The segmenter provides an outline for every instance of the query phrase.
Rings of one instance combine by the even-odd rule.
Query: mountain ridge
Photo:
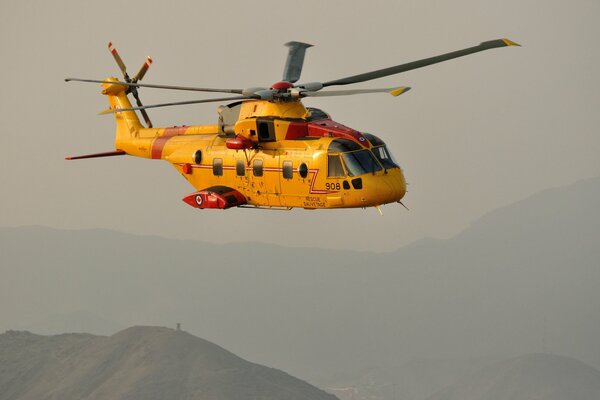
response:
[[[244,399],[257,397],[267,399],[312,399],[335,400],[334,396],[326,393],[281,371],[248,362],[219,346],[185,332],[160,327],[134,326],[110,336],[100,336],[73,333],[50,336],[35,335],[29,332],[8,331],[0,336],[0,359],[4,360],[0,368],[0,399],[22,400],[29,399],[137,399],[152,400],[157,399]]]
[[[539,353],[525,355],[496,363],[450,387],[442,390],[428,399],[431,400],[527,400],[531,399],[560,400],[566,399],[575,400],[588,400],[600,398],[600,371],[574,358],[550,354]]]

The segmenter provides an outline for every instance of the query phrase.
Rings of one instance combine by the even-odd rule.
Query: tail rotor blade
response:
[[[132,83],[137,83],[137,82],[142,80],[149,68],[153,61],[151,57],[149,55],[140,69],[137,73],[132,79]]]
[[[152,128],[153,126],[151,121],[140,99],[137,88],[135,87],[130,87],[129,90],[135,99],[137,106],[141,108],[139,110],[148,128]]]
[[[152,128],[153,126],[148,114],[147,113],[138,95],[137,90],[133,92],[132,93],[136,99],[136,103],[139,108],[140,106],[139,110],[148,128]]]
[[[148,128],[152,128],[153,126],[151,121],[145,109],[141,109],[139,110],[143,117],[146,123]],[[139,102],[137,103],[140,105],[143,103]]]
[[[129,77],[127,73],[125,64],[124,63],[116,49],[110,41],[108,45],[109,50],[113,56],[124,76],[127,82],[128,80],[129,82]]]

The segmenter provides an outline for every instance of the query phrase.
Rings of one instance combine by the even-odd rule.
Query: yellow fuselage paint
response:
[[[242,106],[239,119],[235,126],[235,134],[248,138],[256,144],[255,148],[240,150],[228,149],[226,145],[227,137],[221,134],[217,125],[210,125],[164,128],[142,128],[134,111],[124,111],[115,114],[117,125],[116,148],[136,157],[168,160],[198,191],[215,186],[225,186],[236,190],[245,196],[249,205],[264,207],[302,207],[307,209],[365,207],[400,201],[406,192],[406,184],[401,168],[395,168],[354,176],[345,175],[332,177],[328,176],[328,146],[335,138],[326,137],[285,140],[291,120],[303,119],[308,112],[301,102],[276,103],[264,101],[247,101]],[[106,85],[103,93],[108,95],[111,109],[131,107],[122,86],[114,84]],[[257,118],[270,117],[273,121],[274,137],[272,141],[260,142],[257,133]],[[351,181],[360,178],[362,184],[355,187]],[[199,151],[202,157],[197,157]]]
[[[197,190],[213,186],[227,186],[237,190],[245,196],[249,204],[259,206],[278,207],[329,208],[354,207],[364,207],[384,204],[400,200],[405,192],[405,181],[401,170],[397,168],[361,175],[363,189],[354,189],[351,184],[351,180],[357,177],[327,177],[327,148],[332,139],[324,138],[313,140],[284,140],[262,145],[260,149],[236,150],[227,149],[224,138],[213,135],[186,135],[170,139],[163,151],[163,158],[172,163]],[[201,164],[195,164],[194,155],[199,149],[202,154]],[[284,165],[291,165],[291,176],[284,177]],[[191,173],[183,173],[184,164],[190,164]],[[306,177],[301,175],[301,164],[306,165]],[[343,188],[346,180],[348,189]]]

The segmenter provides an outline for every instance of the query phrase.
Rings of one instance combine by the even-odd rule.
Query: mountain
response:
[[[42,336],[23,331],[8,331],[0,336],[0,399],[23,400],[29,399],[92,400],[97,399],[126,400],[227,399],[261,399],[334,400],[334,396],[326,393],[281,371],[248,362],[214,344],[185,332],[164,328],[135,326],[108,337],[85,334],[64,334],[52,336]]]
[[[332,376],[373,367],[398,368],[411,359],[445,359],[504,358],[536,352],[551,352],[574,357],[599,369],[600,361],[598,311],[600,307],[600,212],[600,177],[565,187],[548,190],[484,216],[465,231],[449,240],[426,240],[390,253],[381,253],[303,248],[291,248],[251,242],[221,245],[133,235],[103,230],[69,231],[38,227],[0,228],[0,329],[24,329],[45,316],[82,311],[114,322],[114,326],[183,324],[184,329],[228,348],[243,357],[284,370],[326,388]],[[407,381],[411,393],[431,394],[442,387],[426,387],[421,383],[397,376],[397,381]],[[260,240],[258,231],[241,223],[230,229],[247,229],[249,240]],[[445,385],[453,372],[444,367],[434,380]],[[370,231],[368,226],[356,226],[356,235],[382,234]],[[289,227],[289,241],[294,243],[294,226]],[[72,331],[87,328],[74,321]],[[60,325],[68,330],[67,320]]]
[[[120,330],[124,329],[126,325],[115,322],[95,313],[84,310],[76,310],[69,312],[61,312],[48,314],[39,319],[29,322],[20,328],[24,330],[44,335],[51,335],[60,334],[64,332],[69,332],[92,333],[105,336],[110,335]]]
[[[548,354],[530,354],[501,362],[488,367],[479,373],[433,396],[429,400],[528,400],[532,399],[549,400],[588,400],[600,398],[600,371],[572,358]]]
[[[334,394],[341,400],[370,399],[384,399],[388,400],[405,399],[427,399],[441,389],[455,384],[460,381],[463,377],[471,375],[497,360],[483,359],[458,359],[408,359],[398,366],[375,367],[363,368],[355,372],[336,374],[321,380],[322,387],[329,392]]]

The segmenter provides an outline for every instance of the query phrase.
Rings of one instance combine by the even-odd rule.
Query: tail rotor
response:
[[[152,63],[152,59],[148,56],[139,70],[133,78],[130,77],[128,73],[125,65],[118,52],[110,41],[107,47],[113,56],[123,75],[125,82],[136,84],[137,82],[142,80]],[[142,107],[139,110],[147,126],[151,129],[152,123],[140,99],[137,86],[129,86],[126,93],[131,93],[135,99],[138,107]]]

